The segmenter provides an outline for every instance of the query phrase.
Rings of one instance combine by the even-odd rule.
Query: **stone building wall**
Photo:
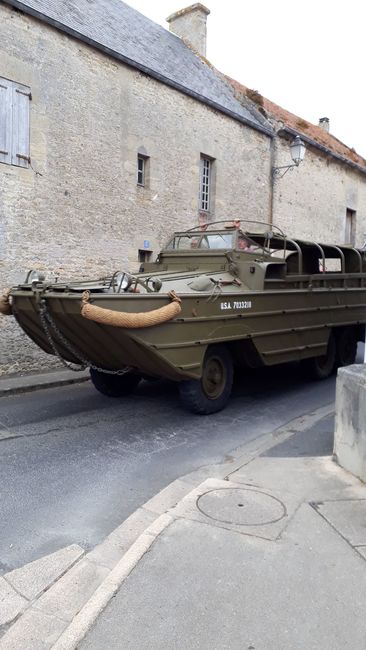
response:
[[[0,288],[10,286],[24,279],[26,271],[31,268],[45,271],[47,276],[72,277],[96,277],[123,268],[137,268],[137,251],[148,239],[155,255],[171,230],[196,224],[198,219],[199,168],[201,153],[214,158],[216,183],[214,220],[244,215],[251,219],[268,220],[270,204],[270,138],[186,96],[50,27],[0,4],[0,76],[30,87],[32,95],[30,148],[32,168],[26,169],[0,163]],[[23,335],[12,318],[0,318],[0,374],[39,369],[57,364],[57,360],[44,354]],[[138,187],[136,183],[137,154],[139,150],[150,157],[150,188]]]
[[[346,219],[347,209],[355,211],[355,245],[361,247],[364,241],[364,233],[366,233],[366,175],[354,170],[319,151],[307,145],[304,161],[298,167],[288,171],[283,178],[277,178],[274,183],[273,212],[273,221],[292,236],[328,243],[349,243],[346,239]],[[281,138],[276,138],[275,146],[275,167],[292,163],[287,142]]]

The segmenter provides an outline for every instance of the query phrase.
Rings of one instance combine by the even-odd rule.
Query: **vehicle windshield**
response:
[[[225,250],[234,248],[234,237],[235,233],[221,232],[214,232],[206,233],[196,232],[188,233],[178,234],[173,237],[166,246],[166,250],[173,250],[212,249],[223,249]]]

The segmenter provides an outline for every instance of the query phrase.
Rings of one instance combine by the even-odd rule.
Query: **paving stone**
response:
[[[366,546],[355,546],[356,550],[366,559]]]
[[[325,518],[351,545],[358,546],[362,546],[366,545],[366,532],[365,523],[366,499],[341,499],[332,501],[326,501],[316,504],[316,508]]]
[[[69,567],[73,564],[84,554],[84,550],[79,546],[75,544],[64,548],[56,552],[39,559],[20,568],[10,572],[5,575],[6,580],[20,593],[30,600],[32,600],[36,598],[66,572]]]
[[[23,616],[18,620],[0,640],[0,646],[1,650],[47,650],[51,648],[59,637],[68,624],[52,616],[48,616],[41,612],[35,611],[31,608],[25,612]]]
[[[70,621],[79,611],[109,573],[109,569],[100,566],[88,561],[87,559],[82,559],[78,564],[71,568],[61,579],[39,598],[39,600],[33,605],[34,609],[39,610],[49,615],[54,615],[65,621]]]
[[[6,581],[3,577],[0,577],[0,625],[3,625],[12,621],[27,605],[28,601],[18,594]]]

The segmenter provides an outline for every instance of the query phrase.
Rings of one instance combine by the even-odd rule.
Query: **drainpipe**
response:
[[[270,163],[269,176],[270,174],[269,183],[270,188],[269,195],[269,224],[273,225],[274,220],[275,194],[275,178],[273,170],[276,165],[277,153],[277,135],[271,139],[270,148]]]

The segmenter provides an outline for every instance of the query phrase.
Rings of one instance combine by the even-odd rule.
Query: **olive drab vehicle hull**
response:
[[[176,233],[154,262],[143,264],[138,273],[119,272],[96,281],[48,282],[31,271],[24,283],[12,288],[0,303],[0,312],[12,313],[26,334],[45,351],[58,356],[64,364],[76,364],[81,368],[90,367],[91,378],[96,388],[106,395],[121,396],[131,391],[142,377],[167,378],[178,382],[183,404],[195,413],[209,414],[226,406],[231,391],[234,365],[240,367],[249,375],[251,368],[301,360],[309,373],[320,379],[329,376],[338,366],[354,363],[357,341],[363,340],[366,317],[366,252],[351,246],[322,244],[289,238],[276,227],[251,222],[250,230],[242,223],[219,222]]]

